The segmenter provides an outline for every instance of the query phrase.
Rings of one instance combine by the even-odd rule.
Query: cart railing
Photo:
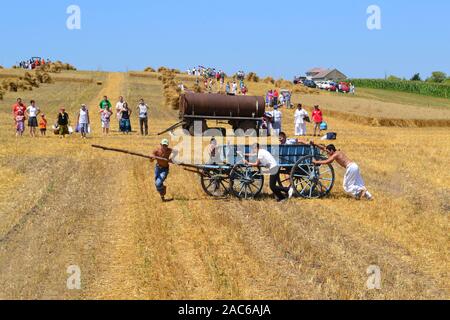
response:
[[[266,146],[261,146],[261,149],[264,149],[268,151],[273,155],[280,167],[287,167],[292,166],[301,158],[307,156],[313,156],[317,157],[320,156],[320,149],[311,145],[270,145]],[[234,165],[242,163],[243,155],[251,154],[251,146],[247,145],[225,145],[218,147],[217,151],[219,151],[213,162],[218,165]]]

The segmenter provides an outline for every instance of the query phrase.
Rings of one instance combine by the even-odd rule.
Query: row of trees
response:
[[[438,71],[434,71],[431,76],[425,80],[426,82],[437,83],[446,83],[450,84],[450,79],[445,72]],[[423,81],[419,72],[413,75],[413,77],[409,80],[412,81]],[[402,79],[393,75],[391,75],[385,80],[394,81],[405,80],[407,79]]]

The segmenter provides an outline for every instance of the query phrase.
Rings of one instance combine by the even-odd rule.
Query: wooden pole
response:
[[[143,154],[130,151],[121,149],[113,148],[106,147],[98,145],[92,145],[93,148],[100,149],[105,151],[109,151],[114,152],[130,155],[151,160],[158,160],[163,161],[170,162],[174,165],[183,167],[188,168],[199,169],[199,166],[187,164],[179,163],[174,163],[169,160],[169,159],[158,157],[145,155]]]

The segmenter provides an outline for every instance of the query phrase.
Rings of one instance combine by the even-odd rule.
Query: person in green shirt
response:
[[[107,95],[106,97],[105,95],[102,101],[101,101],[99,105],[100,109],[104,110],[107,109],[111,109],[112,107],[112,105],[108,99]]]

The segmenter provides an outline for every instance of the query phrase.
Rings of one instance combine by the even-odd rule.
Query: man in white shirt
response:
[[[237,95],[238,86],[237,85],[236,81],[234,81],[232,85],[232,95]]]
[[[272,114],[272,128],[271,133],[274,135],[279,136],[282,130],[282,114],[279,110],[278,106],[274,106],[274,111],[270,114]]]
[[[38,122],[37,117],[40,113],[39,109],[36,105],[34,100],[31,100],[30,105],[27,109],[28,119],[28,125],[30,129],[30,133],[31,137],[36,137],[36,133],[38,125]]]
[[[123,106],[125,101],[123,100],[125,99],[121,96],[120,95],[119,100],[116,105],[116,109],[117,119],[119,123],[119,132],[120,130],[120,124],[122,113]]]
[[[276,197],[278,202],[281,202],[287,199],[286,193],[287,194],[289,193],[289,189],[283,188],[278,186],[277,184],[279,180],[279,166],[276,160],[271,153],[266,150],[260,148],[260,144],[258,143],[252,147],[252,152],[257,155],[257,159],[256,163],[251,163],[245,160],[244,163],[250,166],[254,167],[263,168],[263,173],[270,175],[270,188]]]
[[[305,119],[308,118],[308,114],[306,110],[304,110],[302,104],[298,104],[297,110],[296,110],[294,118],[295,118],[295,135],[298,136],[306,136],[307,131],[306,127],[306,123]]]
[[[147,105],[144,100],[145,99],[141,99],[139,104],[137,108],[139,114],[139,118],[141,135],[144,136],[148,136],[149,129],[148,122],[148,115],[149,109]]]

